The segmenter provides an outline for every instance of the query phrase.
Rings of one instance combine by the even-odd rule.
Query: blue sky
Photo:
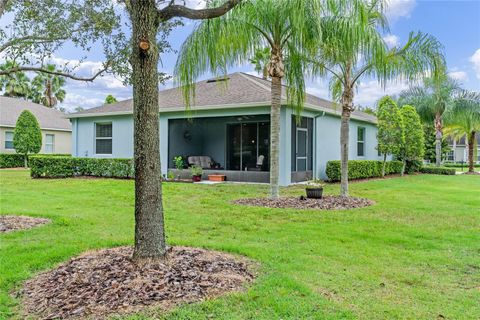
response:
[[[387,42],[393,45],[405,43],[410,31],[421,31],[429,33],[438,38],[444,45],[450,75],[462,83],[465,89],[480,91],[480,0],[463,1],[457,0],[418,1],[412,0],[390,0],[390,5],[387,13],[390,23],[390,33],[385,35]],[[67,88],[67,99],[62,105],[70,110],[78,106],[88,108],[100,105],[107,94],[112,94],[119,99],[131,98],[131,88],[123,86],[119,80],[111,76],[107,76],[90,83],[84,83],[68,81]],[[364,79],[361,83],[356,94],[355,103],[365,106],[373,106],[380,97],[386,94],[396,94],[409,86],[403,82],[393,82],[387,85],[385,91],[374,79]],[[177,28],[170,36],[171,43],[174,49],[178,49],[186,37],[192,32],[193,22],[186,21],[185,26]],[[93,72],[99,65],[101,48],[97,48],[81,66],[78,70],[80,74],[87,74]],[[318,79],[307,83],[307,90],[311,93],[325,98],[329,97],[326,80]],[[176,57],[175,52],[162,56],[163,65],[162,70],[172,73]],[[66,47],[57,57],[57,61],[61,62],[78,58],[74,49]],[[243,65],[230,69],[231,72],[238,71],[253,72],[253,65]],[[199,0],[189,0],[191,5],[196,6]],[[172,86],[170,81],[166,86]]]

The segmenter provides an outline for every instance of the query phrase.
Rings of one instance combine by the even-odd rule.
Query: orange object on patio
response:
[[[208,175],[209,182],[210,181],[220,181],[218,182],[224,181],[226,180],[226,176],[224,175],[216,174],[212,174],[214,175]]]

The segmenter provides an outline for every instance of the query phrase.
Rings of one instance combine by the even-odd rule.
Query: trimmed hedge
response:
[[[381,177],[383,161],[371,160],[350,160],[348,163],[348,176],[349,180],[377,177]],[[340,162],[338,159],[333,161],[328,161],[326,168],[326,175],[330,181],[340,181],[341,175]],[[386,164],[385,173],[386,175],[390,174],[401,173],[402,167],[402,161],[387,161]]]
[[[454,168],[440,167],[436,167],[427,166],[420,168],[420,172],[423,173],[429,174],[448,175],[454,175],[456,174],[456,170]]]
[[[24,158],[22,154],[12,153],[2,153],[4,154],[0,154],[0,168],[11,168],[24,167]],[[70,155],[68,154],[39,154],[35,155],[30,155],[29,158],[33,156],[60,157],[58,156],[65,157],[70,157]],[[27,159],[27,164],[29,164],[29,159]]]
[[[77,176],[111,177],[114,178],[134,178],[134,164],[133,159],[122,159],[114,158],[110,159],[100,158],[84,158],[62,157],[34,156],[30,158],[31,176],[34,178],[63,178]]]
[[[468,162],[464,162],[463,165],[460,163],[447,163],[443,164],[443,167],[456,168],[468,168],[469,164]],[[475,168],[476,167],[480,165],[480,164],[474,163]]]
[[[20,154],[12,153],[14,154],[0,154],[0,168],[10,168],[23,167],[24,165],[24,156]]]

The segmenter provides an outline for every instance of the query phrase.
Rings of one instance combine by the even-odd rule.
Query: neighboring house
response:
[[[71,154],[71,125],[69,121],[62,112],[23,99],[6,97],[0,96],[0,153],[15,153],[13,142],[13,135],[17,119],[23,110],[28,110],[37,117],[42,133],[42,147],[40,153],[45,154],[51,153],[60,154]]]
[[[199,164],[208,169],[203,171],[205,175],[212,172],[225,174],[228,180],[238,181],[269,182],[270,104],[270,82],[244,73],[233,73],[222,79],[215,79],[197,82],[195,101],[190,112],[186,113],[181,91],[177,88],[160,91],[159,104],[160,150],[163,175],[174,168],[173,158],[177,156],[190,157],[190,163]],[[304,109],[301,113],[301,121],[297,124],[294,110],[283,105],[281,111],[280,156],[280,184],[284,185],[317,177],[325,178],[326,161],[340,159],[340,122],[341,106],[336,107],[331,102],[311,95],[307,95]],[[110,104],[68,115],[72,123],[73,133],[72,152],[75,157],[102,157],[133,158],[133,100],[126,100],[114,104]],[[350,159],[355,160],[362,159],[379,160],[376,135],[376,117],[356,110],[350,123]],[[281,103],[287,103],[284,96]]]
[[[449,152],[448,152],[446,161],[456,163],[468,163],[468,145],[467,140],[465,136],[464,136],[459,139],[453,139],[450,137],[447,138],[448,144],[450,148]],[[473,155],[476,156],[475,162],[480,164],[480,133],[476,133],[476,142],[477,152]]]

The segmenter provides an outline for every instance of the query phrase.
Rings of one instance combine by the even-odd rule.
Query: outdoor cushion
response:
[[[189,156],[188,158],[188,162],[190,166],[195,165],[197,165],[203,168],[203,169],[207,169],[211,168],[213,163],[211,157],[207,156]]]

